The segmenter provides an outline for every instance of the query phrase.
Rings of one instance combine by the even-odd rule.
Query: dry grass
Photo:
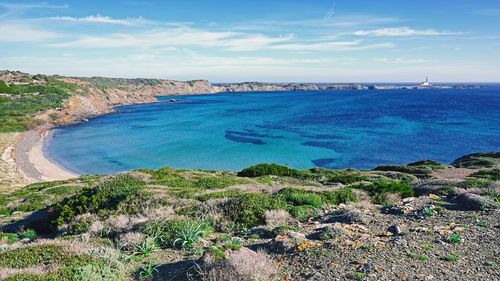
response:
[[[18,172],[16,164],[14,158],[14,147],[17,141],[21,135],[20,133],[0,133],[0,194],[6,194],[11,192],[23,186],[27,183],[22,175]]]
[[[55,270],[56,269],[52,266],[37,266],[33,267],[16,269],[6,268],[1,268],[0,266],[0,280],[6,279],[12,276],[19,275],[17,274],[36,275],[43,275]]]
[[[246,248],[241,248],[240,250],[227,253],[226,259],[219,261],[209,263],[207,267],[201,273],[202,280],[207,281],[228,281],[237,280],[244,281],[267,280],[278,280],[279,276],[277,267],[264,251],[259,250],[256,252]]]
[[[293,220],[292,216],[290,215],[288,211],[280,209],[276,209],[278,210],[269,210],[265,211],[265,219],[267,226],[271,227],[272,228],[276,227],[289,225]]]

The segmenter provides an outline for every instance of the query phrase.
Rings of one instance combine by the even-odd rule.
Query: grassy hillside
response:
[[[17,132],[24,131],[39,124],[39,122],[33,117],[37,114],[50,109],[54,109],[62,106],[64,100],[70,96],[69,92],[75,89],[74,85],[62,82],[52,77],[37,75],[30,78],[26,78],[24,83],[20,84],[12,84],[8,85],[4,82],[0,80],[0,132]]]
[[[412,169],[387,169],[383,171],[333,170],[321,169],[299,170],[273,164],[262,164],[244,169],[238,173],[210,171],[162,169],[158,170],[144,169],[112,176],[83,176],[77,179],[33,184],[0,199],[0,222],[4,231],[0,235],[0,279],[11,280],[298,280],[306,280],[315,274],[320,274],[327,280],[336,277],[355,280],[392,280],[400,274],[413,281],[422,273],[440,278],[442,270],[458,264],[465,269],[447,273],[461,275],[466,268],[482,268],[481,276],[491,280],[498,272],[498,258],[495,254],[498,198],[495,187],[499,171],[481,167],[467,178],[456,180],[437,179],[433,174],[421,172],[435,169],[446,170],[450,167],[433,162],[421,161],[408,167],[419,166],[414,176]],[[397,246],[396,241],[404,241],[406,246]],[[470,272],[472,279],[480,276]]]

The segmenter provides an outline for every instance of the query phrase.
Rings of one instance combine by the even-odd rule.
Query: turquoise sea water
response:
[[[307,168],[317,166],[332,168],[372,168],[378,165],[402,163],[425,159],[432,159],[447,163],[458,157],[470,152],[500,150],[500,88],[497,84],[486,89],[462,90],[437,90],[335,91],[226,94],[176,97],[177,102],[169,102],[170,97],[159,97],[159,103],[119,107],[118,112],[92,119],[88,122],[56,129],[46,147],[47,155],[68,169],[81,173],[110,173],[146,167],[153,168],[168,166],[177,168],[237,170],[257,163],[270,162],[285,164],[298,168]]]

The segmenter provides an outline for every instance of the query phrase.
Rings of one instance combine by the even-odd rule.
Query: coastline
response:
[[[28,183],[34,183],[44,181],[65,180],[78,177],[78,174],[63,167],[46,155],[44,148],[46,142],[51,132],[49,127],[40,127],[24,133],[15,146],[15,158],[18,170]]]

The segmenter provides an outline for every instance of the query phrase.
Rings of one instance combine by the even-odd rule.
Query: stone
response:
[[[395,235],[401,235],[402,233],[401,227],[399,225],[395,224],[393,225],[391,225],[388,229],[388,231]]]

